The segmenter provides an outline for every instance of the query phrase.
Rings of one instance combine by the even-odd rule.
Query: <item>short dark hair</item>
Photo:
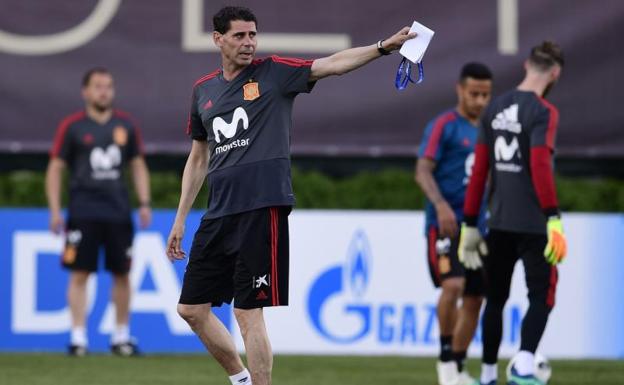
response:
[[[234,6],[226,6],[219,10],[213,17],[213,22],[214,30],[222,34],[227,33],[231,27],[231,21],[240,20],[248,22],[254,22],[257,28],[258,23],[256,18],[252,11],[246,7]]]
[[[464,65],[461,70],[460,75],[460,82],[463,82],[467,78],[471,78],[479,80],[492,80],[493,76],[491,70],[484,64],[477,62],[469,62]]]
[[[110,71],[107,68],[103,67],[94,67],[85,72],[85,73],[82,78],[82,87],[87,87],[91,79],[94,74],[106,74],[111,75]]]
[[[532,64],[539,70],[546,71],[556,64],[560,65],[562,68],[564,65],[564,56],[561,47],[556,43],[552,41],[543,41],[542,43],[531,48],[530,54],[528,60]]]

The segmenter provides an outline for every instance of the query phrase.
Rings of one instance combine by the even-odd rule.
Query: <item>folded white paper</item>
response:
[[[430,42],[434,34],[434,31],[419,23],[414,21],[409,32],[416,32],[418,36],[405,42],[400,50],[400,54],[405,57],[413,63],[416,63],[421,61]]]

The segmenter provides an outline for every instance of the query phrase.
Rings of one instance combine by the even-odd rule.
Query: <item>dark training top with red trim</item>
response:
[[[477,140],[478,128],[472,124],[454,109],[443,112],[427,124],[418,152],[419,158],[427,158],[435,162],[435,167],[433,171],[433,176],[441,194],[454,211],[457,221],[461,222],[463,218],[463,210],[466,189],[474,159],[473,151]],[[438,226],[437,213],[433,204],[427,199],[425,210],[426,219],[425,224],[426,235],[430,226]],[[485,206],[481,211],[479,224],[485,225]]]
[[[291,183],[290,164],[290,134],[292,123],[292,108],[295,97],[300,93],[309,93],[315,83],[309,81],[312,61],[272,56],[265,59],[255,60],[234,79],[230,81],[225,80],[220,69],[199,79],[194,86],[187,131],[193,140],[208,141],[210,156],[208,171],[209,198],[207,211],[203,218],[215,218],[265,207],[294,205],[294,196]]]
[[[69,189],[68,215],[70,219],[106,220],[111,221],[129,221],[131,212],[127,188],[123,176],[123,170],[130,159],[143,154],[143,143],[140,130],[132,118],[125,112],[115,110],[110,120],[104,124],[94,121],[83,111],[72,114],[62,120],[58,127],[50,153],[50,157],[57,157],[65,161],[70,172]]]
[[[468,225],[475,225],[477,215],[487,180],[490,174],[489,228],[506,231],[546,234],[546,218],[559,213],[554,180],[552,156],[555,148],[555,140],[559,117],[557,109],[551,104],[534,93],[516,90],[512,90],[493,100],[484,113],[475,152],[475,162],[467,192],[464,207],[465,220]]]

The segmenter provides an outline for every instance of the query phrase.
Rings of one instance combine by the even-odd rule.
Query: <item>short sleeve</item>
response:
[[[437,162],[442,158],[444,145],[446,128],[450,120],[449,120],[448,115],[444,115],[429,123],[426,127],[423,138],[419,147],[418,157],[428,158]]]
[[[558,110],[552,105],[547,102],[542,101],[544,108],[541,108],[532,127],[532,130],[530,140],[531,147],[536,147],[545,146],[549,148],[552,153],[555,147],[555,140],[557,128],[558,127],[559,115]]]
[[[144,156],[144,145],[143,141],[142,132],[138,125],[133,123],[130,132],[128,147],[127,152],[128,150],[128,158],[131,159],[137,156]]]
[[[299,93],[308,93],[313,89],[315,82],[309,81],[313,60],[306,60],[295,58],[287,58],[274,55],[270,57],[274,70],[272,72],[283,95],[295,95]]]
[[[186,133],[194,140],[203,141],[207,141],[207,133],[204,127],[200,116],[198,111],[197,102],[198,99],[197,92],[198,87],[196,85],[193,90],[192,99],[187,126]]]
[[[73,155],[72,152],[73,150],[71,136],[71,123],[65,118],[59,125],[56,132],[52,147],[49,154],[51,158],[58,157],[68,162]]]

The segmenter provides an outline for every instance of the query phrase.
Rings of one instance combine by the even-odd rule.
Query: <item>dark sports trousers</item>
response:
[[[459,260],[458,256],[459,236],[452,238],[440,237],[437,225],[431,225],[427,230],[427,259],[431,278],[433,283],[436,288],[440,287],[442,282],[446,279],[456,277],[465,278],[464,296],[484,296],[485,286],[483,269],[473,270],[465,269]]]
[[[125,274],[129,272],[131,265],[131,251],[134,232],[133,224],[129,220],[121,222],[100,220],[79,220],[70,218],[67,225],[65,249],[62,256],[62,264],[66,269],[93,272],[97,271],[100,249],[104,247],[105,257],[105,269],[115,274]]]
[[[522,260],[525,270],[525,279],[528,290],[529,307],[522,322],[521,335],[521,350],[535,352],[543,334],[550,312],[554,306],[556,289],[558,278],[557,268],[548,264],[544,257],[543,252],[547,242],[547,235],[490,230],[487,241],[489,251],[488,257],[483,260],[487,279],[486,290],[486,305],[483,316],[483,362],[487,364],[493,364],[497,362],[498,352],[502,336],[503,323],[502,314],[504,306],[509,296],[510,286],[514,267],[518,259]]]
[[[261,208],[251,211],[210,219],[203,219],[195,235],[191,249],[188,266],[185,272],[181,296],[179,302],[183,304],[201,304],[210,303],[217,306],[234,301],[234,308],[248,309],[288,305],[289,249],[288,216],[291,210],[289,206]]]

